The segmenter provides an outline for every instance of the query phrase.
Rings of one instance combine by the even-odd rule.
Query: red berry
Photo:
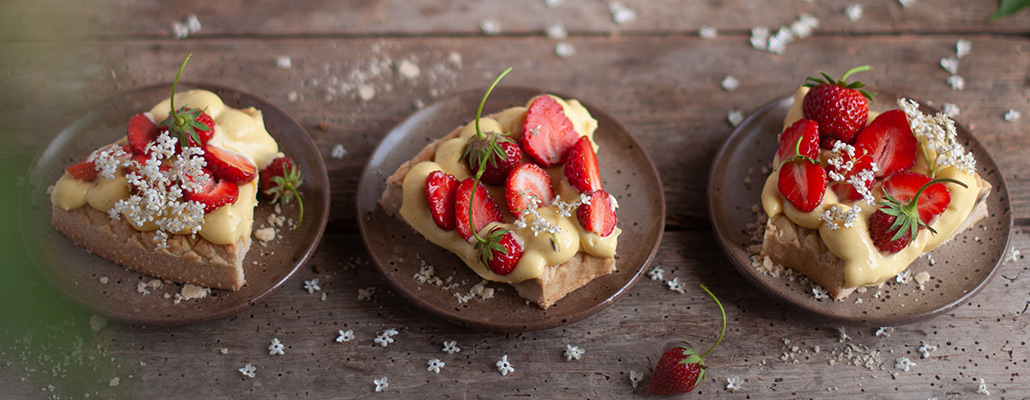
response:
[[[76,179],[91,182],[97,179],[98,175],[98,172],[96,168],[95,162],[86,160],[81,161],[66,168],[67,173]]]
[[[653,374],[648,386],[648,392],[655,395],[679,394],[693,391],[704,379],[706,368],[704,358],[722,342],[726,328],[726,318],[724,309],[715,296],[702,284],[700,287],[715,301],[719,308],[722,316],[722,330],[716,342],[703,354],[699,355],[688,342],[666,351],[655,366]]]
[[[127,138],[132,154],[146,154],[146,147],[158,137],[159,131],[158,126],[143,113],[138,113],[130,118],[127,129]]]
[[[796,208],[802,212],[809,212],[815,209],[822,201],[827,183],[827,175],[825,169],[820,165],[815,163],[809,159],[795,158],[786,162],[780,167],[778,183],[778,188],[785,198]]]
[[[782,161],[794,155],[797,148],[800,154],[813,159],[817,158],[819,149],[819,126],[816,122],[806,119],[800,119],[789,127],[780,135],[779,142],[779,147],[777,153],[778,160]],[[801,139],[800,147],[798,147],[798,140]]]
[[[217,179],[229,181],[238,184],[243,184],[251,181],[257,174],[256,166],[245,157],[243,155],[211,145],[204,146],[205,153],[204,157],[207,163],[207,167]]]
[[[602,185],[599,172],[597,157],[589,138],[585,136],[579,138],[577,142],[569,152],[568,158],[564,167],[564,174],[570,184],[582,193],[587,193],[602,189]]]
[[[596,233],[603,237],[610,235],[613,232],[617,222],[614,199],[608,193],[603,190],[599,190],[588,194],[590,201],[579,206],[576,213],[578,221],[585,230]]]
[[[902,110],[892,110],[881,114],[859,133],[855,142],[856,156],[865,152],[878,167],[877,177],[882,177],[890,175],[895,172],[909,169],[913,166],[917,156],[918,142],[912,133],[906,116]]]
[[[442,171],[437,170],[428,175],[425,184],[425,192],[431,215],[437,226],[442,229],[450,232],[456,228],[455,209],[455,198],[459,182],[455,177]]]
[[[544,167],[548,167],[564,163],[570,150],[575,144],[579,136],[560,104],[553,97],[546,95],[542,95],[535,98],[528,108],[524,122],[521,142],[526,154],[537,163]]]
[[[266,196],[270,198],[272,203],[287,203],[291,193],[293,198],[297,200],[298,208],[298,219],[295,227],[300,225],[303,220],[303,202],[299,192],[299,188],[303,183],[303,177],[299,168],[295,166],[292,160],[286,156],[280,156],[272,161],[267,167],[260,172],[258,184],[259,190]]]
[[[192,136],[187,135],[187,141],[190,146],[201,147],[205,146],[214,134],[213,128],[214,124],[212,117],[205,112],[200,112],[195,119],[198,122],[208,127],[206,130],[199,127],[192,128],[200,140],[200,143],[197,143]],[[196,110],[187,109],[187,113],[195,112]]]
[[[501,148],[505,157],[501,159],[495,154],[491,155],[491,159],[486,162],[483,173],[481,177],[481,181],[491,185],[502,185],[509,174],[522,160],[522,152],[518,144],[512,141],[499,141],[497,143]],[[479,167],[478,163],[474,157],[467,157],[469,167],[471,171],[478,171]],[[475,136],[470,140],[477,140]]]
[[[813,120],[819,124],[820,132],[820,145],[824,148],[832,148],[833,144],[839,140],[849,144],[853,143],[855,138],[867,121],[868,115],[868,108],[867,93],[858,89],[864,86],[859,82],[851,83],[846,82],[847,77],[853,73],[868,70],[868,65],[847,71],[840,79],[835,81],[826,74],[821,74],[827,79],[807,78],[813,86],[803,99],[802,108],[804,118]]]
[[[503,222],[501,211],[483,184],[476,185],[474,200],[472,199],[474,178],[467,178],[460,183],[457,190],[455,201],[455,216],[459,235],[466,240],[473,237],[473,229],[478,232],[491,222]]]
[[[876,248],[880,251],[890,254],[897,253],[909,245],[912,239],[911,231],[907,230],[897,239],[892,239],[903,226],[896,226],[891,229],[898,217],[887,214],[881,210],[877,210],[870,216],[869,225],[870,236]]]
[[[515,168],[508,176],[505,183],[505,197],[506,203],[511,213],[516,216],[529,207],[535,208],[548,205],[554,200],[555,194],[549,175],[541,167],[531,163],[524,163]],[[535,207],[533,201],[539,201]]]
[[[205,206],[205,213],[209,213],[223,206],[234,203],[237,199],[239,194],[239,187],[235,183],[223,180],[217,180],[209,175],[207,182],[200,192],[184,191],[184,197],[189,201],[195,201],[199,202]]]
[[[504,249],[490,248],[491,254],[487,263],[488,268],[497,275],[507,275],[516,267],[521,257],[523,251],[522,247],[515,238],[514,234],[510,231],[494,228],[488,236],[487,241],[499,244]],[[499,232],[504,231],[504,233]]]
[[[909,203],[921,187],[931,181],[930,177],[918,173],[905,171],[892,175],[885,180],[882,186],[884,192],[890,195],[899,202]],[[950,202],[950,193],[944,183],[935,183],[926,188],[920,195],[916,207],[920,219],[924,224],[928,224],[937,216],[945,211]]]

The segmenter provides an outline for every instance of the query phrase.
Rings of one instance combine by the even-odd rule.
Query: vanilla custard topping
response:
[[[561,229],[557,234],[535,233],[530,227],[519,228],[512,223],[491,223],[479,232],[480,237],[497,226],[511,230],[523,246],[523,253],[514,270],[507,275],[498,275],[482,264],[472,243],[463,239],[456,231],[446,231],[438,227],[432,219],[425,193],[425,180],[430,173],[439,170],[454,176],[460,181],[473,175],[460,158],[462,150],[470,138],[476,133],[474,120],[463,127],[459,136],[441,143],[437,149],[434,160],[421,162],[411,168],[403,180],[403,203],[399,214],[428,240],[455,253],[480,276],[491,281],[515,283],[540,277],[546,265],[563,264],[581,251],[601,258],[614,257],[620,229],[616,227],[612,234],[605,237],[584,230],[575,218],[575,209],[570,217],[561,217],[555,204],[537,209],[542,218]],[[502,111],[493,118],[480,118],[480,129],[484,132],[511,132],[511,137],[518,142],[520,137],[527,107],[517,106]],[[589,138],[597,150],[593,137],[597,122],[577,100],[565,100],[552,96],[561,106],[578,134]],[[566,181],[561,166],[546,169],[554,185],[555,192],[565,203],[579,199],[579,192]],[[504,187],[487,187],[498,203],[506,220],[513,218],[504,205]]]
[[[950,178],[966,183],[968,189],[952,183],[944,183],[949,191],[951,200],[947,208],[930,226],[938,232],[935,236],[927,229],[922,229],[906,248],[897,253],[891,254],[882,253],[875,247],[869,234],[868,219],[877,209],[863,202],[841,202],[829,184],[825,191],[822,203],[811,212],[805,213],[798,210],[782,196],[778,188],[778,168],[771,173],[765,183],[761,197],[764,210],[769,217],[782,213],[799,226],[819,231],[819,236],[831,252],[845,262],[844,275],[844,288],[877,285],[905,270],[918,256],[937,247],[953,235],[962,225],[974,207],[982,185],[976,173],[966,173],[954,167],[946,167],[937,171],[937,178]],[[818,217],[835,205],[841,211],[857,206],[861,208],[853,226],[832,229]],[[801,87],[795,95],[794,101],[784,121],[784,130],[802,117],[801,103],[809,88]],[[924,157],[917,157],[912,171],[928,175],[930,170]],[[883,195],[878,181],[872,190],[878,202]],[[819,159],[825,163],[827,150],[822,150]],[[875,118],[876,113],[870,112],[867,124]],[[936,158],[935,154],[931,151],[928,158]],[[779,167],[779,160],[774,160],[774,166]]]
[[[244,109],[234,109],[225,105],[216,94],[203,90],[194,90],[174,95],[177,108],[184,106],[194,109],[203,109],[214,120],[213,135],[208,144],[240,154],[256,165],[259,172],[279,155],[278,145],[265,128],[261,111],[252,107]],[[118,201],[129,197],[132,189],[127,179],[125,169],[120,167],[113,181],[100,176],[93,182],[79,180],[66,173],[60,178],[51,191],[51,201],[54,206],[68,211],[87,205],[104,212],[110,210]],[[256,195],[258,176],[241,186],[237,201],[206,214],[199,234],[213,244],[224,245],[236,243],[239,239],[250,235],[253,222],[253,211],[257,203]],[[165,99],[147,113],[149,118],[157,123],[163,121],[170,111],[170,99]],[[135,228],[143,231],[157,230],[157,226],[151,222]],[[126,143],[124,138],[115,144]]]

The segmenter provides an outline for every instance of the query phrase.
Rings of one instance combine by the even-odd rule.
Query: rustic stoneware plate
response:
[[[987,200],[988,216],[930,253],[935,263],[931,266],[927,257],[920,257],[909,267],[910,277],[926,270],[932,278],[920,289],[914,280],[903,284],[892,278],[880,288],[870,288],[863,293],[855,293],[841,301],[815,298],[810,284],[772,276],[752,266],[748,246],[759,243],[752,241],[747,226],[757,221],[759,215],[752,212],[752,206],[759,204],[761,192],[771,164],[784,118],[794,98],[789,96],[763,106],[738,126],[715,157],[708,184],[709,213],[720,245],[741,274],[775,299],[795,307],[835,321],[872,326],[890,326],[915,322],[941,314],[965,302],[988,283],[997,270],[1008,246],[1012,221],[1007,190],[997,165],[984,148],[965,128],[958,126],[958,136],[962,144],[976,157],[978,173],[994,187]],[[897,96],[880,94],[871,107],[879,112],[895,108]],[[937,112],[926,108],[923,112]]]
[[[229,316],[247,308],[275,291],[306,261],[320,241],[328,219],[329,193],[327,173],[320,154],[305,130],[282,110],[262,99],[241,91],[216,85],[180,83],[179,92],[195,88],[208,89],[219,95],[226,104],[235,108],[254,106],[262,111],[267,130],[277,140],[280,150],[294,159],[304,175],[304,182],[300,189],[305,205],[304,221],[297,229],[279,228],[279,236],[266,245],[256,239],[244,261],[246,284],[237,292],[213,289],[208,297],[174,303],[174,297],[182,288],[182,284],[164,283],[158,288],[148,287],[145,294],[137,289],[140,282],[150,282],[153,277],[132,271],[88,252],[54,229],[50,223],[51,209],[47,188],[61,176],[67,166],[82,159],[95,149],[124,137],[128,120],[134,114],[148,110],[171,93],[171,84],[165,84],[138,89],[99,103],[96,109],[77,120],[58,134],[36,159],[29,172],[23,202],[22,228],[26,245],[34,261],[49,281],[69,297],[107,317],[132,323],[148,325],[174,325],[200,322]],[[255,229],[268,225],[266,220],[274,208],[262,200],[255,210]],[[280,214],[295,220],[297,215],[296,202],[291,202]]]
[[[584,318],[607,307],[635,282],[656,253],[664,229],[664,199],[660,181],[651,160],[634,138],[613,119],[599,109],[583,103],[600,125],[594,136],[599,145],[600,171],[605,188],[619,200],[618,225],[624,231],[619,238],[615,273],[602,277],[575,291],[545,310],[521,298],[513,288],[505,284],[491,283],[487,287],[498,289],[492,299],[475,298],[461,304],[456,294],[466,295],[481,279],[456,256],[428,241],[403,221],[387,214],[379,204],[387,178],[404,162],[415,156],[424,146],[472,120],[485,89],[478,89],[451,96],[420,110],[389,132],[372,155],[361,177],[358,192],[358,218],[364,241],[375,263],[396,290],[421,309],[459,325],[494,331],[515,332],[552,328]],[[484,108],[484,116],[515,105],[524,105],[531,97],[545,92],[535,89],[501,87],[494,90]],[[433,266],[436,276],[443,280],[441,285],[420,282],[413,277],[423,265]]]

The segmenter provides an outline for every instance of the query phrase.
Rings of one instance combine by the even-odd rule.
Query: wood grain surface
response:
[[[769,300],[735,271],[718,247],[707,220],[706,179],[714,153],[733,129],[726,119],[730,109],[748,113],[768,102],[790,95],[805,77],[821,70],[836,75],[855,65],[868,64],[874,69],[860,77],[875,91],[960,106],[957,122],[966,125],[997,161],[1006,180],[1015,221],[1012,249],[1030,251],[1030,11],[989,23],[995,1],[919,0],[906,10],[896,1],[863,2],[865,15],[855,23],[842,16],[850,1],[624,1],[637,15],[632,24],[615,24],[605,1],[567,1],[551,9],[542,1],[511,2],[405,1],[214,2],[104,1],[88,3],[19,0],[0,3],[0,168],[8,171],[0,182],[15,188],[30,161],[60,130],[106,98],[133,88],[170,81],[185,54],[194,53],[183,78],[235,87],[269,99],[298,120],[315,140],[329,169],[332,193],[330,220],[324,240],[308,265],[276,294],[232,318],[170,329],[109,323],[97,331],[90,329],[91,312],[68,304],[15,255],[7,269],[12,307],[0,314],[0,385],[4,398],[534,398],[627,398],[647,395],[630,384],[629,370],[650,374],[649,362],[681,339],[706,349],[719,333],[718,309],[695,285],[705,284],[722,299],[730,322],[725,341],[708,359],[709,375],[694,394],[722,398],[974,398],[981,378],[995,398],[1030,398],[1027,307],[1030,303],[1030,261],[1023,256],[1002,264],[996,278],[970,302],[930,321],[895,327],[889,336],[876,336],[877,327],[843,327],[822,321]],[[515,68],[503,84],[563,92],[593,103],[620,121],[646,148],[661,174],[667,206],[666,232],[654,264],[685,283],[687,294],[672,293],[663,282],[643,278],[617,303],[591,318],[560,328],[517,335],[470,331],[424,315],[393,292],[370,263],[356,225],[355,198],[359,174],[383,135],[417,108],[450,93],[484,87],[506,66]],[[807,12],[822,21],[814,36],[793,41],[780,56],[755,49],[747,42],[753,26],[785,26]],[[965,90],[950,89],[940,58],[953,57],[958,39],[972,42],[972,53],[959,61]],[[557,23],[565,25],[576,54],[562,59],[542,29]],[[16,211],[3,213],[5,251],[21,249]],[[204,28],[185,39],[172,39],[170,26],[195,12]],[[375,345],[372,338],[389,327],[401,331],[389,347]],[[486,17],[501,22],[501,35],[483,36],[479,24]],[[395,69],[404,59],[419,65],[421,74],[410,80]],[[493,364],[506,353],[517,371],[502,377]],[[568,361],[561,355],[567,343],[585,349],[583,359]],[[319,278],[326,300],[302,289],[304,280]],[[49,312],[35,320],[15,310],[33,303]],[[283,340],[286,355],[269,356],[267,348],[272,338]],[[729,74],[741,80],[740,89],[726,92],[719,84]],[[695,34],[701,26],[717,26],[720,36],[705,40]],[[338,330],[354,330],[355,341],[343,344],[334,341]],[[356,94],[362,84],[375,89],[375,97],[363,102]],[[439,374],[425,371],[432,357],[447,363]],[[387,392],[375,393],[373,379],[389,377]],[[17,207],[18,190],[5,192],[3,205]],[[249,362],[258,368],[252,380],[236,371]],[[1002,117],[1010,108],[1022,112],[1022,119],[1007,123]],[[743,379],[741,391],[724,390],[730,377]],[[450,355],[439,350],[452,339],[463,351]],[[917,363],[907,372],[894,366],[902,356]],[[375,290],[373,300],[357,300],[359,288]],[[924,343],[938,346],[925,359],[917,349]],[[347,150],[341,159],[330,156],[336,144]],[[290,56],[289,69],[277,67],[279,56]]]

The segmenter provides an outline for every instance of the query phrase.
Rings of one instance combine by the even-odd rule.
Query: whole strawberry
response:
[[[293,161],[288,156],[282,156],[275,159],[263,170],[259,173],[259,189],[262,193],[270,198],[272,203],[282,202],[285,203],[290,199],[286,195],[292,193],[298,204],[299,214],[296,226],[299,226],[303,219],[303,204],[298,189],[303,182],[303,178],[300,169],[294,165]]]
[[[830,149],[837,140],[853,145],[855,137],[864,127],[868,117],[868,101],[872,100],[873,95],[866,91],[859,89],[865,86],[860,82],[849,83],[845,81],[852,73],[867,71],[871,68],[867,65],[850,69],[837,81],[825,73],[821,73],[825,80],[813,77],[807,77],[805,85],[811,88],[803,99],[802,108],[804,118],[816,121],[819,125],[821,147]]]
[[[941,178],[932,180],[928,177],[917,173],[901,173],[888,178],[884,184],[884,201],[878,203],[880,207],[870,216],[868,229],[873,243],[879,251],[890,254],[896,253],[908,246],[922,228],[926,228],[936,235],[935,230],[928,225],[929,221],[945,211],[950,200],[950,195],[947,189],[941,182],[953,183],[966,187],[964,183],[953,179]]]
[[[719,301],[703,284],[699,286],[713,299],[719,307],[722,317],[722,330],[716,342],[703,355],[698,355],[689,343],[685,342],[681,345],[668,350],[664,353],[658,362],[648,386],[648,392],[655,395],[664,395],[685,393],[691,391],[703,380],[707,368],[704,363],[704,359],[713,349],[719,345],[724,336],[726,328],[726,318],[724,309]]]

